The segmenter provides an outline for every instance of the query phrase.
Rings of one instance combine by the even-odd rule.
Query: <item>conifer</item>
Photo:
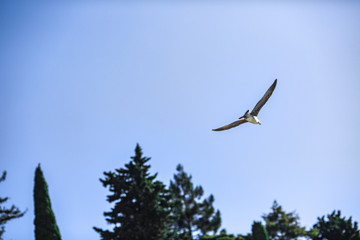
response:
[[[174,195],[174,200],[181,203],[175,210],[175,215],[179,216],[178,220],[175,224],[175,228],[179,234],[180,239],[188,240],[192,240],[194,236],[194,232],[200,231],[203,237],[209,232],[213,231],[215,235],[221,224],[221,218],[219,209],[215,212],[213,205],[214,199],[213,195],[211,195],[202,201],[201,200],[204,193],[203,188],[199,186],[194,187],[192,180],[192,176],[187,174],[184,170],[182,165],[178,164],[177,169],[178,173],[174,175],[174,181],[170,181],[170,189]]]
[[[252,236],[253,240],[269,240],[267,232],[265,228],[262,224],[261,222],[254,221],[253,225],[252,226]]]
[[[15,219],[21,217],[25,214],[25,212],[21,212],[15,205],[13,205],[9,208],[0,205],[0,240],[4,240],[2,236],[5,231],[5,227],[4,225],[10,220]],[[5,170],[0,178],[0,182],[4,181],[6,178],[6,172]],[[5,203],[8,199],[8,197],[2,198],[1,196],[0,198],[0,204],[1,204]]]
[[[172,206],[172,196],[165,188],[164,184],[156,180],[157,174],[152,175],[149,173],[150,165],[145,164],[151,159],[144,156],[138,143],[135,149],[135,155],[129,163],[125,164],[125,168],[115,169],[115,172],[104,172],[105,178],[100,180],[104,187],[109,187],[111,194],[107,196],[107,201],[115,206],[108,212],[103,212],[108,223],[114,225],[113,230],[103,230],[94,226],[94,230],[101,235],[101,239],[108,240],[120,239],[125,240],[165,240],[173,239],[175,233],[171,229],[172,218],[171,214]]]
[[[61,238],[60,232],[56,222],[55,216],[53,211],[51,205],[48,189],[48,186],[45,179],[42,171],[39,164],[35,172],[34,198],[35,212],[35,218],[34,222],[35,226],[35,240],[60,240]]]

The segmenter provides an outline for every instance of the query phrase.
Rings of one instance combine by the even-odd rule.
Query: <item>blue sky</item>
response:
[[[63,239],[100,239],[91,226],[107,227],[102,213],[111,207],[105,200],[108,192],[99,181],[103,172],[123,167],[133,155],[136,143],[140,144],[146,156],[151,157],[152,173],[158,172],[158,179],[168,184],[178,163],[184,164],[185,171],[193,175],[193,183],[202,185],[206,196],[212,193],[215,197],[215,207],[221,210],[223,227],[230,233],[246,233],[250,231],[252,221],[261,219],[261,214],[270,212],[270,206],[275,199],[288,211],[296,211],[300,216],[300,222],[309,228],[316,222],[316,218],[339,208],[345,216],[360,221],[359,169],[360,105],[360,4],[355,1],[292,1],[248,2],[226,1],[161,1],[143,2],[117,1],[53,3],[38,2],[30,5],[22,2],[2,1],[0,9],[0,110],[0,152],[1,170],[8,170],[7,180],[1,184],[1,196],[10,196],[9,202],[29,211],[23,218],[11,221],[6,226],[5,238],[21,240],[34,236],[32,191],[35,167],[40,162],[48,183],[53,208]],[[234,121],[248,109],[252,109],[276,77],[279,81],[276,90],[259,115],[262,126],[246,124],[225,132],[212,132],[211,129]]]

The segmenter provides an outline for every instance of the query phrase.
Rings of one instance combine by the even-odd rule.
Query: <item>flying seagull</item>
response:
[[[277,79],[275,79],[274,83],[273,83],[256,105],[252,111],[247,110],[245,114],[239,118],[240,119],[236,121],[227,125],[220,127],[221,128],[211,129],[214,131],[221,131],[230,129],[244,123],[248,122],[261,125],[261,123],[257,117],[258,113],[268,100],[272,94],[275,88],[277,83]]]

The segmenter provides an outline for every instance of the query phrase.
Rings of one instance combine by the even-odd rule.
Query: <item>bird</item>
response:
[[[214,129],[211,130],[216,131],[221,131],[230,129],[238,126],[244,123],[248,122],[261,125],[261,123],[258,118],[257,116],[262,107],[263,107],[268,100],[272,94],[275,88],[277,83],[277,78],[269,88],[261,99],[260,99],[251,112],[248,109],[243,116],[239,117],[239,120],[236,121],[224,126]]]

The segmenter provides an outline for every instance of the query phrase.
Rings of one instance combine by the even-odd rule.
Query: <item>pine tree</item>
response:
[[[35,218],[34,222],[35,226],[35,240],[60,240],[61,238],[59,229],[56,223],[55,216],[52,209],[48,190],[48,186],[45,179],[42,171],[39,164],[35,172],[34,198],[35,212]]]
[[[318,218],[318,222],[313,226],[312,232],[316,233],[312,239],[315,240],[360,240],[360,231],[358,227],[358,223],[356,221],[352,222],[352,218],[346,219],[341,217],[341,211],[333,211],[331,215],[330,213],[325,220],[325,216]]]
[[[4,225],[10,220],[15,219],[21,217],[25,214],[25,212],[21,212],[16,206],[13,205],[9,208],[5,208],[7,207],[0,206],[0,240],[4,240],[2,236],[5,231],[5,229]],[[4,181],[6,178],[6,172],[5,170],[0,178],[0,182]],[[0,204],[1,204],[5,203],[8,199],[8,197],[2,198],[0,196]]]
[[[305,228],[300,226],[299,219],[298,215],[294,212],[286,213],[278,203],[275,200],[271,208],[272,212],[262,217],[266,223],[266,228],[270,240],[295,240],[299,237],[308,235]]]
[[[179,164],[176,169],[178,173],[174,175],[174,181],[170,181],[170,189],[174,195],[175,201],[180,201],[181,204],[175,209],[175,215],[179,216],[178,220],[175,224],[175,228],[178,232],[180,236],[179,238],[189,240],[193,239],[194,231],[200,230],[203,236],[212,230],[215,234],[220,227],[221,223],[220,210],[215,211],[213,206],[214,198],[212,194],[201,202],[200,200],[202,197],[204,192],[201,186],[194,187],[191,180],[192,176],[184,172],[183,166]]]
[[[165,185],[159,181],[155,181],[157,174],[151,175],[149,172],[150,165],[145,164],[151,159],[144,156],[140,147],[137,143],[135,150],[135,155],[129,163],[125,164],[125,168],[115,169],[115,172],[104,172],[105,178],[100,180],[105,188],[107,186],[112,194],[107,196],[107,202],[114,203],[114,207],[108,212],[103,212],[108,223],[115,225],[112,231],[102,229],[95,227],[93,229],[101,235],[101,239],[108,240],[113,240],[117,239],[126,240],[163,240],[173,239],[174,233],[171,229],[173,215],[171,217],[172,203],[172,197],[169,191],[165,189]]]
[[[253,225],[252,226],[252,236],[253,240],[269,240],[268,235],[268,234],[265,228],[262,224],[261,222],[254,221]]]

